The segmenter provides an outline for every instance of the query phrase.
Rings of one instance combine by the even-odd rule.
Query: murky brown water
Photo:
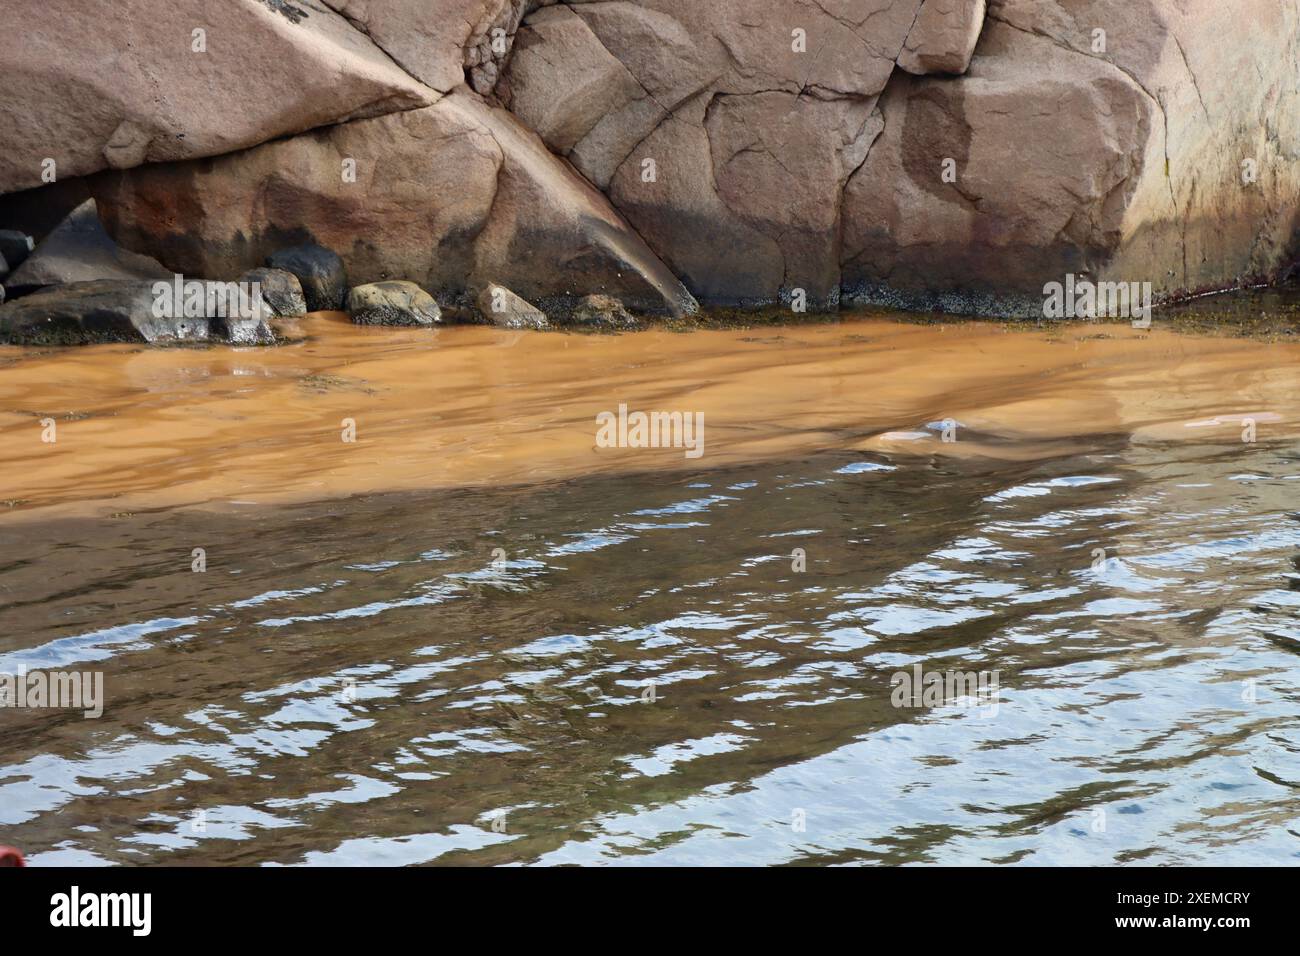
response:
[[[24,847],[36,863],[1115,862],[1293,863],[1300,858],[1299,523],[1300,345],[1098,326],[1012,331],[993,325],[926,326],[877,320],[744,331],[595,336],[507,333],[491,329],[375,330],[316,315],[300,344],[274,349],[0,351],[0,499],[0,673],[38,667],[103,672],[108,701],[99,720],[68,711],[0,709],[0,841]],[[706,450],[596,448],[596,414],[618,408],[704,412]],[[997,673],[997,704],[893,707],[891,678],[919,663],[926,672]],[[43,417],[55,419],[57,442],[41,442]],[[355,420],[357,442],[341,441],[342,419]],[[206,572],[191,571],[193,548],[205,549]]]
[[[887,434],[950,417],[967,426],[960,440],[939,450],[1029,458],[1085,446],[1073,439],[1122,432],[1148,438],[1201,437],[1187,423],[1211,413],[1255,415],[1274,439],[1297,434],[1300,347],[1086,324],[1047,331],[1010,331],[993,324],[917,325],[876,320],[739,332],[650,332],[619,336],[522,333],[479,327],[409,330],[354,327],[341,315],[323,314],[304,321],[305,342],[276,349],[162,349],[113,346],[40,352],[0,347],[0,438],[8,456],[0,477],[0,499],[17,512],[58,503],[82,512],[124,511],[202,503],[247,506],[369,491],[521,484],[645,470],[681,473],[699,465],[679,452],[596,447],[596,416],[625,402],[631,410],[697,411],[706,415],[705,464],[719,466],[829,449],[857,448],[906,453],[915,443]],[[355,422],[356,442],[344,442],[345,419]],[[48,419],[55,420],[55,443],[42,441]]]

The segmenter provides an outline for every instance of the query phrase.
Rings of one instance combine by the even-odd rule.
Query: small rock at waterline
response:
[[[239,277],[239,282],[258,283],[263,301],[275,316],[288,318],[304,315],[307,310],[306,299],[301,284],[296,276],[286,270],[262,267],[247,271]]]
[[[483,289],[478,298],[477,303],[480,312],[498,326],[511,329],[547,329],[549,325],[546,315],[539,309],[507,288],[491,282]]]
[[[614,328],[636,328],[639,324],[638,320],[627,311],[622,302],[612,296],[600,294],[593,294],[585,297],[574,307],[572,321],[576,324]]]
[[[351,290],[348,297],[347,309],[355,324],[405,326],[430,325],[441,321],[441,311],[435,298],[411,281],[389,280],[358,286]]]
[[[341,259],[336,253],[315,244],[306,244],[278,251],[267,258],[265,265],[273,269],[281,269],[294,275],[299,281],[304,294],[308,311],[336,311],[344,308],[348,287],[345,267]]]
[[[34,248],[34,242],[32,238],[21,231],[8,229],[0,229],[0,254],[7,263],[10,269],[15,269],[28,257]]]

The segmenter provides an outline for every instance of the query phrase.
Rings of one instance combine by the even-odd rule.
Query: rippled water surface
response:
[[[0,710],[0,841],[21,846],[35,864],[387,864],[1190,863],[1282,865],[1300,862],[1300,446],[1292,439],[1245,442],[1213,416],[1235,410],[1206,399],[1203,423],[1175,440],[1124,430],[1025,459],[866,447],[659,473],[605,474],[511,486],[370,493],[325,501],[37,518],[0,524],[0,668],[102,670],[108,705],[98,721],[67,711]],[[997,698],[918,708],[893,706],[891,678],[920,664],[924,672],[997,673]],[[191,572],[193,548],[206,549],[207,572]]]

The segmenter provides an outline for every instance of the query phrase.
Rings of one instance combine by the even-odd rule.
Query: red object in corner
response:
[[[0,868],[5,867],[25,867],[25,862],[22,853],[16,849],[6,846],[0,846]]]

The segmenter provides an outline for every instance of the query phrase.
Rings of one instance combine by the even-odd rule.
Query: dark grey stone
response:
[[[7,263],[10,269],[15,269],[25,261],[34,249],[34,243],[32,238],[19,230],[5,229],[0,229],[0,254]]]
[[[66,284],[32,294],[0,306],[0,341],[13,344],[70,345],[98,342],[145,342],[146,338],[136,325],[150,319],[154,299],[150,282],[141,280],[102,280]]]
[[[305,298],[308,311],[343,310],[348,290],[348,284],[344,264],[336,253],[314,244],[306,244],[277,251],[266,259],[266,266],[287,271],[298,278]]]

